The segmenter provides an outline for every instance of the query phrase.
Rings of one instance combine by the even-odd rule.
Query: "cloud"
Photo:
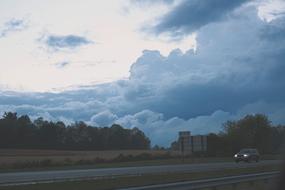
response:
[[[126,127],[139,127],[150,137],[154,144],[166,145],[175,140],[178,130],[190,130],[195,134],[203,134],[221,130],[222,123],[228,120],[240,118],[249,113],[266,113],[275,124],[285,124],[284,116],[285,112],[285,66],[284,62],[285,56],[285,17],[279,17],[269,22],[265,22],[258,17],[256,9],[252,7],[243,7],[233,13],[230,18],[210,23],[200,28],[197,34],[197,51],[190,50],[184,53],[178,49],[174,50],[167,56],[163,56],[159,51],[151,50],[145,50],[130,68],[130,79],[116,81],[104,84],[86,87],[75,90],[58,93],[38,93],[30,94],[6,92],[0,93],[0,112],[13,110],[23,114],[27,113],[33,116],[40,114],[45,115],[50,118],[58,119],[63,118],[68,121],[76,121],[80,120],[100,126],[109,126],[113,123],[119,123]]]
[[[39,39],[48,47],[54,50],[58,50],[73,49],[86,45],[93,43],[92,41],[82,36],[72,35],[45,35]]]
[[[235,113],[226,112],[221,110],[218,110],[208,115],[203,115],[191,118],[187,120],[178,117],[174,117],[167,119],[160,113],[153,112],[149,110],[144,110],[140,112],[133,115],[127,115],[114,122],[117,123],[128,128],[138,127],[145,132],[147,136],[151,139],[153,145],[157,144],[165,146],[170,146],[171,142],[178,139],[178,131],[184,131],[186,130],[191,131],[192,134],[196,135],[200,134],[218,133],[223,130],[222,124],[229,120],[237,120],[243,117],[248,114],[262,113],[268,115],[270,119],[274,121],[273,124],[285,123],[284,115],[285,113],[285,105],[275,104],[269,104],[265,102],[254,102],[256,103],[249,104],[243,107]]]
[[[128,14],[133,10],[136,8],[138,8],[144,10],[148,9],[149,12],[150,10],[150,8],[154,8],[155,11],[157,11],[157,7],[158,8],[162,6],[164,7],[174,6],[176,0],[128,0],[126,5],[124,6],[122,6],[122,13],[124,14]]]
[[[119,118],[116,115],[107,110],[108,111],[104,111],[97,114],[91,117],[91,123],[96,126],[110,126]]]
[[[141,6],[154,4],[163,3],[170,4],[174,2],[174,0],[154,0],[156,1],[150,0],[130,0],[131,3],[135,5]]]
[[[200,30],[197,37],[198,47],[196,54],[190,51],[184,54],[176,50],[167,57],[162,56],[156,51],[147,51],[132,65],[130,79],[138,82],[126,94],[128,99],[132,98],[138,102],[134,108],[135,112],[146,108],[163,114],[168,118],[175,116],[187,119],[201,115],[208,115],[219,109],[229,112],[234,112],[242,106],[257,100],[263,100],[271,102],[277,101],[284,101],[283,96],[285,92],[283,88],[285,84],[284,75],[280,74],[284,71],[284,65],[282,60],[284,59],[284,35],[282,36],[283,25],[284,18],[276,20],[270,23],[263,22],[256,16],[256,12],[245,8],[241,16],[237,16],[229,20],[217,23],[213,23]],[[272,39],[272,32],[275,39]]]
[[[235,8],[239,7],[249,0],[236,0],[232,1],[226,0],[210,0],[212,1],[204,0],[186,0],[183,1],[160,19],[158,23],[154,27],[154,32],[159,34],[166,32],[170,33],[173,35],[182,35],[185,33],[190,33],[195,31],[208,24],[222,20],[226,18]]]
[[[71,63],[67,61],[61,61],[63,62],[59,62],[54,65],[58,68],[63,68],[69,65]]]
[[[166,146],[170,146],[171,142],[177,139],[178,131],[186,130],[190,130],[194,134],[207,134],[210,132],[217,132],[221,131],[221,123],[225,122],[227,118],[228,119],[235,118],[228,113],[219,110],[210,115],[197,117],[186,120],[176,117],[168,119],[164,118],[163,114],[150,111],[151,110],[144,110],[133,115],[127,115],[124,117],[119,119],[115,122],[129,128],[137,127],[143,130],[146,134],[152,141],[152,145],[158,144]]]
[[[285,12],[285,2],[282,0],[276,0],[272,1],[265,1],[260,5],[258,7],[258,13],[259,17],[268,22],[269,22],[277,18],[282,17],[284,16]]]
[[[13,32],[25,30],[23,29],[27,28],[27,22],[25,20],[21,19],[13,19],[15,18],[12,19],[8,21],[1,27],[0,28],[0,38],[3,37],[7,36],[8,34]]]
[[[170,146],[171,142],[177,139],[178,131],[182,131],[186,130],[191,131],[193,135],[202,134],[217,133],[223,130],[222,126],[226,121],[233,120],[237,120],[249,114],[254,114],[258,113],[265,114],[272,120],[274,125],[277,125],[281,123],[285,123],[284,115],[285,113],[285,103],[269,103],[261,101],[256,102],[252,103],[244,106],[232,113],[218,110],[208,115],[202,115],[188,119],[183,119],[178,117],[174,117],[166,119],[162,113],[153,112],[149,110],[144,110],[133,115],[127,115],[115,121],[117,123],[129,128],[137,127],[144,131],[151,140],[153,145],[158,144],[165,146]]]

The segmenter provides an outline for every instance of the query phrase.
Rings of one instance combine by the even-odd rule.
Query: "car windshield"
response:
[[[240,153],[251,153],[255,152],[255,151],[248,149],[244,149],[239,152]]]

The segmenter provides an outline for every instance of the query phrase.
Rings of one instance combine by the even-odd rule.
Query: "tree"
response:
[[[227,143],[231,143],[231,151],[232,153],[236,152],[242,148],[256,148],[262,153],[268,153],[272,152],[271,148],[272,136],[272,128],[271,123],[268,118],[268,117],[262,114],[258,114],[254,115],[248,115],[241,119],[237,121],[229,121],[224,124],[225,136]]]
[[[40,117],[33,122],[30,120],[29,116],[25,115],[17,117],[17,113],[6,112],[0,120],[0,148],[27,148],[60,149],[100,150],[121,149],[148,149],[150,145],[150,142],[143,132],[137,128],[131,129],[124,129],[122,126],[115,124],[110,127],[99,128],[97,127],[89,126],[85,123],[81,121],[67,126],[61,121],[55,122],[51,121],[47,121]]]
[[[9,112],[5,112],[3,116],[3,119],[9,121],[16,121],[17,119],[17,113]]]

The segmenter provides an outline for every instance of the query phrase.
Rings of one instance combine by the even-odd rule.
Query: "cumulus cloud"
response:
[[[177,139],[178,131],[186,130],[190,130],[194,134],[207,134],[211,132],[217,132],[221,131],[221,123],[225,123],[226,119],[231,119],[235,117],[229,114],[230,113],[224,112],[219,110],[210,115],[206,116],[201,116],[193,118],[186,120],[176,117],[168,119],[164,118],[163,114],[150,111],[151,110],[144,110],[133,115],[127,115],[124,117],[117,120],[116,123],[117,123],[129,128],[137,127],[143,130],[151,139],[153,144],[158,144],[166,146],[169,146],[171,142]]]
[[[107,111],[104,111],[97,114],[91,117],[91,123],[96,125],[97,126],[112,126],[110,125],[114,124],[115,120],[119,119],[118,118],[115,114],[111,113],[108,109]]]
[[[92,41],[82,36],[74,35],[54,35],[48,34],[50,35],[45,35],[42,37],[41,37],[40,41],[44,43],[47,47],[52,49],[55,50],[74,49],[79,47],[93,43]]]
[[[23,30],[27,27],[27,22],[25,20],[21,19],[16,19],[14,18],[8,21],[1,27],[0,28],[0,38],[3,37],[7,36],[10,33]]]
[[[247,0],[237,0],[233,1],[225,0],[210,0],[212,1],[204,0],[186,0],[181,2],[178,6],[175,7],[169,12],[161,18],[156,26],[154,26],[154,31],[157,33],[169,32],[173,35],[180,35],[186,32],[193,32],[210,23],[219,21],[225,19],[235,8],[240,7],[244,3],[249,1]]]
[[[258,6],[258,13],[259,17],[268,22],[269,22],[277,18],[285,16],[285,2],[282,0],[275,0],[273,1],[266,1],[262,3],[262,4]]]
[[[285,17],[279,17],[269,22],[265,22],[259,18],[255,7],[244,7],[233,13],[231,18],[209,23],[201,28],[197,34],[197,51],[190,50],[184,53],[178,49],[173,51],[167,56],[161,55],[159,51],[146,50],[136,61],[130,69],[130,76],[128,80],[121,80],[113,82],[55,94],[49,93],[22,94],[2,92],[0,96],[0,111],[14,110],[20,113],[28,113],[35,116],[38,112],[43,115],[47,112],[51,118],[63,118],[75,121],[82,120],[100,126],[108,126],[115,122],[127,127],[138,127],[149,135],[154,144],[166,145],[175,140],[178,130],[191,130],[194,134],[220,131],[223,122],[232,119],[237,119],[249,113],[263,113],[268,115],[274,124],[284,123],[285,105],[285,66],[284,62],[285,56]]]
[[[141,129],[149,136],[152,141],[152,145],[159,144],[165,146],[170,146],[170,143],[177,139],[178,131],[182,131],[189,130],[193,135],[201,134],[218,133],[222,131],[223,129],[222,125],[227,121],[232,120],[237,120],[249,114],[254,114],[259,113],[267,115],[269,119],[273,121],[273,124],[277,125],[281,123],[285,123],[284,115],[285,113],[285,103],[269,103],[262,101],[258,101],[253,103],[245,105],[235,112],[233,113],[218,110],[208,115],[202,115],[188,119],[186,120],[178,117],[174,117],[166,119],[162,113],[158,113],[148,110],[144,110],[133,115],[127,115],[115,121],[117,123],[129,128],[137,127]]]

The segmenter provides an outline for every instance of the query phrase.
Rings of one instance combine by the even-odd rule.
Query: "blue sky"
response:
[[[7,111],[16,111],[22,114],[28,114],[35,118],[41,116],[47,119],[64,121],[68,123],[80,120],[96,126],[109,126],[113,123],[118,123],[128,128],[139,127],[151,138],[153,144],[168,145],[175,139],[179,130],[189,130],[196,134],[205,134],[209,132],[218,132],[225,121],[239,118],[247,114],[266,113],[275,124],[285,124],[285,79],[284,75],[285,41],[285,2],[280,0],[233,1],[221,0],[210,1],[202,0],[168,0],[150,1],[146,0],[112,1],[55,1],[41,2],[33,0],[23,1],[0,1],[0,113]]]

